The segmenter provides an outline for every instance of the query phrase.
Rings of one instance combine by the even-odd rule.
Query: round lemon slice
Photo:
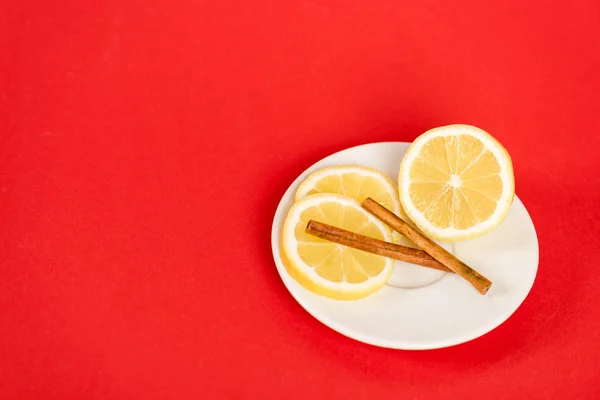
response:
[[[402,205],[409,218],[425,233],[435,239],[446,241],[457,241],[470,239],[488,232],[500,224],[506,216],[511,206],[514,196],[514,176],[510,157],[504,147],[488,133],[478,128],[467,125],[451,125],[430,130],[417,138],[409,148],[401,163],[399,177],[399,192]]]
[[[282,256],[283,262],[291,276],[310,291],[327,297],[344,300],[352,300],[362,298],[379,290],[386,282],[392,272],[394,263],[392,259],[372,254],[327,241],[305,233],[308,220],[314,220],[389,242],[392,237],[390,230],[379,220],[364,210],[356,200],[335,194],[315,194],[301,199],[292,206],[285,220],[282,235]]]
[[[309,175],[301,184],[296,192],[295,199],[297,201],[309,195],[319,193],[331,193],[346,196],[361,202],[370,197],[398,215],[403,214],[398,195],[398,189],[395,183],[385,174],[375,169],[354,165],[338,166],[324,168],[316,171]]]

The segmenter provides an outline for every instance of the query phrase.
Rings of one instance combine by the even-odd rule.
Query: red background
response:
[[[600,399],[600,298],[598,291],[600,196],[600,4],[597,0],[547,1],[360,1],[322,0],[272,1],[126,0],[4,2],[0,6],[0,397],[6,399],[298,399],[302,398],[447,399]],[[428,128],[449,123],[471,123],[492,132],[508,149],[514,160],[518,194],[532,215],[540,239],[540,271],[530,296],[505,324],[478,340],[452,348],[423,352],[392,351],[369,346],[339,335],[313,319],[289,296],[273,265],[269,240],[271,219],[282,193],[301,171],[324,156],[349,146],[378,141],[410,141]]]

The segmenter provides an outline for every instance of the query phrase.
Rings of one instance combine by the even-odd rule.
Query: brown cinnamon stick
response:
[[[372,199],[368,198],[362,203],[362,207],[388,225],[392,228],[406,237],[426,252],[432,257],[451,270],[465,279],[478,290],[481,294],[485,294],[491,286],[492,282],[455,257],[436,243],[413,228],[407,223],[390,211]]]
[[[316,221],[310,220],[307,225],[306,232],[314,236],[371,253],[388,257],[393,259],[448,272],[453,272],[442,264],[437,261],[424,251],[372,238]]]

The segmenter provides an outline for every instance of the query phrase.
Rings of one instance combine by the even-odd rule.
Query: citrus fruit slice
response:
[[[390,230],[379,220],[364,210],[356,200],[335,194],[315,194],[301,199],[292,206],[285,220],[282,235],[282,258],[287,270],[302,286],[315,293],[332,298],[346,300],[358,299],[369,295],[380,289],[390,276],[394,264],[392,259],[358,250],[321,239],[306,233],[305,229],[309,220],[321,222],[381,240],[390,241],[392,237]]]
[[[370,197],[399,216],[402,212],[398,194],[398,190],[396,184],[384,173],[374,169],[361,166],[351,165],[349,166],[337,166],[324,168],[316,171],[309,175],[301,184],[296,192],[295,199],[297,201],[309,195],[319,193],[330,193],[337,194],[352,198],[360,202]]]
[[[514,176],[510,157],[504,147],[488,133],[478,128],[467,125],[450,125],[429,130],[417,138],[408,149],[401,163],[399,177],[399,192],[402,205],[409,218],[425,233],[435,239],[446,241],[458,241],[474,238],[492,230],[504,220],[511,206],[514,196]]]

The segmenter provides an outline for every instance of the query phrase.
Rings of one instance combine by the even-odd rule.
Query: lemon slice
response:
[[[446,241],[456,241],[474,238],[492,230],[504,220],[511,206],[514,196],[514,176],[510,157],[504,147],[488,133],[478,128],[467,125],[451,125],[430,130],[417,138],[409,148],[401,163],[399,177],[399,190],[401,203],[406,213],[424,233],[435,239]]]
[[[351,166],[337,166],[324,168],[310,174],[301,184],[296,192],[295,199],[297,201],[309,195],[319,193],[328,193],[339,194],[356,200],[361,202],[369,196],[399,216],[403,213],[398,195],[398,189],[395,183],[385,174],[377,170],[361,166],[349,165]]]
[[[302,286],[315,293],[332,298],[346,300],[358,299],[372,294],[383,286],[392,272],[394,260],[327,241],[305,233],[307,223],[311,219],[382,240],[391,241],[391,231],[379,220],[364,210],[356,200],[335,194],[315,194],[301,199],[292,206],[285,220],[282,235],[282,258],[287,270]]]

